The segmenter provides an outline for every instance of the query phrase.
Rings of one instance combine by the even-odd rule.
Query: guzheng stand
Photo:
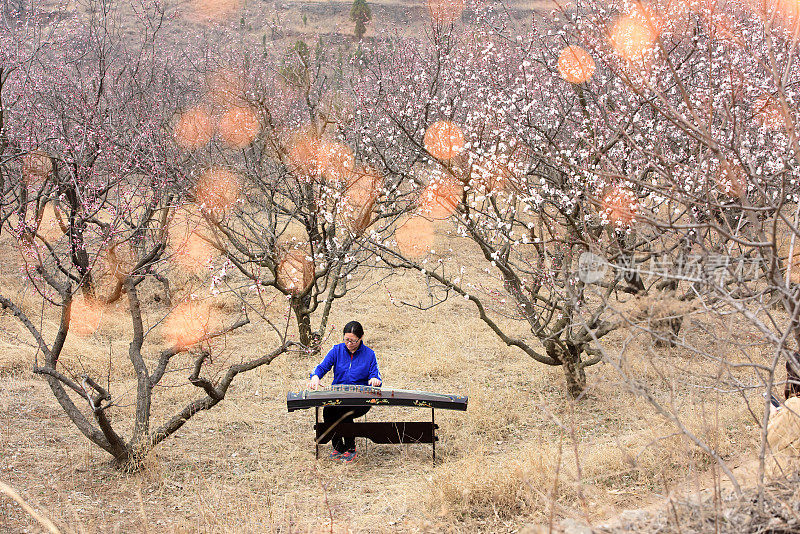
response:
[[[377,444],[431,443],[432,447],[432,458],[435,463],[435,444],[438,439],[435,432],[438,427],[435,423],[435,408],[431,408],[431,422],[355,422],[351,423],[319,422],[319,405],[315,409],[315,442],[316,446],[315,457],[319,459],[319,445],[331,442],[334,427],[338,435],[357,438],[359,437],[368,439]]]
[[[379,444],[431,443],[434,463],[436,458],[435,444],[438,439],[436,432],[438,426],[435,422],[435,408],[466,411],[468,399],[466,396],[440,394],[427,392],[344,385],[322,390],[294,392],[287,393],[287,407],[290,412],[299,409],[315,408],[315,457],[319,459],[319,445],[330,442],[334,433],[347,437],[362,437]],[[392,422],[320,422],[319,408],[326,406],[392,406],[431,408],[431,421]]]

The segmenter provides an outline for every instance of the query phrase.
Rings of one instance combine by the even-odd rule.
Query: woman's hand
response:
[[[383,382],[379,379],[374,377],[368,380],[368,385],[374,387],[380,387],[382,383]]]
[[[314,390],[315,390],[319,389],[320,383],[320,379],[317,375],[313,375],[309,381],[307,385],[307,389]]]

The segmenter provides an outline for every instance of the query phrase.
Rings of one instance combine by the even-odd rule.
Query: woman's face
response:
[[[344,344],[345,342],[347,348],[350,353],[354,353],[358,348],[362,339],[358,337],[352,333],[345,333],[343,338]]]

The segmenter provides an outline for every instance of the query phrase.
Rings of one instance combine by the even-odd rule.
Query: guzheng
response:
[[[468,396],[442,394],[420,391],[382,388],[356,385],[337,385],[329,388],[296,392],[288,392],[287,397],[287,407],[289,412],[301,409],[323,406],[368,406],[387,405],[445,409],[467,411]]]
[[[368,438],[375,443],[431,443],[434,462],[435,456],[436,431],[439,427],[435,423],[435,408],[443,409],[467,411],[468,396],[442,394],[419,391],[383,388],[355,385],[339,385],[328,388],[287,393],[287,407],[289,412],[315,407],[315,433],[316,457],[319,457],[319,445],[331,441],[334,431],[337,435]],[[431,421],[415,422],[319,422],[319,408],[326,406],[397,406],[427,408],[431,409]]]

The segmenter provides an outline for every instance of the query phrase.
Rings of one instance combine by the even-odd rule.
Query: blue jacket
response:
[[[373,350],[366,346],[362,342],[352,356],[344,343],[337,344],[329,351],[323,360],[314,370],[310,376],[316,375],[321,378],[332,368],[334,373],[332,385],[342,384],[359,385],[367,385],[369,378],[376,378],[382,381],[377,363],[376,356]]]

